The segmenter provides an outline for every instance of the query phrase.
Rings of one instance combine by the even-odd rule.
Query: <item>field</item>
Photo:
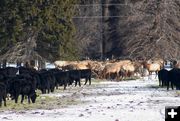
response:
[[[60,88],[51,94],[45,94],[43,95],[38,93],[39,95],[35,104],[27,104],[27,100],[24,101],[24,104],[20,104],[20,97],[18,105],[11,101],[8,101],[7,106],[0,109],[0,120],[3,121],[9,120],[14,121],[33,121],[31,120],[38,121],[93,121],[156,121],[164,121],[165,115],[165,106],[176,106],[180,104],[180,92],[175,90],[170,90],[168,91],[164,88],[158,88],[158,81],[153,77],[151,78],[147,78],[136,80],[117,82],[108,81],[104,80],[93,80],[93,84],[89,87],[88,85],[80,87],[68,87],[68,89],[64,91]]]

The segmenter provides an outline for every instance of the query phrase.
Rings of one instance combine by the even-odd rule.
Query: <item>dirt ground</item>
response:
[[[4,121],[8,120],[15,121],[76,121],[136,121],[164,121],[165,115],[165,106],[175,106],[180,105],[180,92],[175,90],[168,91],[164,88],[158,88],[158,81],[153,79],[139,79],[141,80],[124,81],[120,82],[102,81],[98,82],[94,82],[91,86],[75,87],[70,87],[65,91],[57,91],[52,94],[48,94],[41,96],[48,97],[55,97],[56,101],[50,99],[48,104],[46,101],[44,105],[45,109],[41,104],[41,108],[37,107],[29,110],[24,109],[18,110],[11,109],[5,110],[0,110],[0,121]],[[52,101],[53,104],[46,106]],[[70,103],[62,103],[68,101]]]

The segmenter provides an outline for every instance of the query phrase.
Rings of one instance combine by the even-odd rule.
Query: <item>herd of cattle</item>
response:
[[[20,67],[16,68],[12,67],[0,68],[0,107],[3,100],[6,107],[6,102],[7,94],[9,94],[11,98],[15,100],[17,104],[19,95],[22,95],[21,102],[22,104],[23,102],[25,94],[28,98],[28,103],[35,103],[36,99],[36,91],[37,89],[41,90],[42,94],[46,93],[53,92],[55,88],[58,88],[58,86],[63,86],[65,90],[67,86],[73,84],[81,86],[81,79],[85,79],[85,85],[89,80],[89,85],[91,85],[91,77],[103,79],[112,79],[121,80],[127,77],[136,76],[142,77],[147,75],[147,73],[152,74],[150,73],[154,72],[158,74],[159,80],[159,86],[167,86],[168,90],[170,84],[173,90],[173,86],[176,86],[176,89],[180,89],[180,69],[174,66],[173,70],[167,71],[169,70],[164,69],[164,63],[162,60],[144,61],[119,60],[101,61],[103,62],[97,61],[85,60],[87,61],[55,61],[54,64],[56,68],[50,69],[43,69],[37,70],[33,68]]]
[[[91,85],[91,69],[75,70],[64,71],[56,68],[47,70],[46,69],[42,69],[38,71],[36,69],[30,68],[21,67],[17,68],[11,67],[5,67],[7,68],[0,69],[0,106],[2,106],[2,101],[4,101],[4,106],[6,106],[6,102],[7,94],[9,94],[11,98],[15,100],[15,104],[16,102],[17,104],[19,95],[21,95],[22,96],[21,101],[22,104],[25,96],[29,97],[28,98],[28,103],[33,102],[31,103],[35,103],[36,99],[36,91],[37,89],[41,90],[42,94],[49,93],[50,91],[53,92],[55,88],[58,88],[58,86],[64,86],[65,90],[67,85],[72,85],[74,82],[76,87],[77,83],[80,87],[81,85],[81,79],[85,79],[85,85],[89,80],[89,85]]]
[[[159,86],[163,86],[161,87],[167,86],[167,90],[169,90],[169,87],[170,85],[173,90],[173,86],[177,87],[175,88],[179,90],[180,88],[180,69],[178,68],[174,68],[170,70],[169,71],[165,69],[161,69],[158,73],[159,82]]]

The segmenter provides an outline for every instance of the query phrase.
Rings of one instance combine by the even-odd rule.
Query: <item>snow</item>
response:
[[[85,86],[80,88],[82,88],[79,93],[83,94],[80,98],[80,100],[86,102],[77,105],[69,106],[65,108],[49,110],[35,110],[20,112],[6,111],[0,113],[0,120],[3,121],[7,120],[16,121],[76,121],[132,121],[164,121],[165,117],[165,106],[176,106],[180,105],[180,97],[178,97],[176,90],[172,90],[168,91],[164,88],[158,88],[158,80],[150,80],[146,79],[136,80],[131,81],[113,82],[108,81],[99,83],[93,86]],[[62,94],[50,94],[53,96],[71,95],[73,93],[62,92]],[[155,77],[150,77],[153,78]]]

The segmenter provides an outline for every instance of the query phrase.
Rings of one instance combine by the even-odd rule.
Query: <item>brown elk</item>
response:
[[[143,63],[144,69],[145,67],[148,71],[150,76],[153,72],[155,72],[157,76],[158,72],[159,71],[160,71],[162,67],[162,65],[161,64],[157,62],[153,62],[149,63],[150,62],[145,62]]]

